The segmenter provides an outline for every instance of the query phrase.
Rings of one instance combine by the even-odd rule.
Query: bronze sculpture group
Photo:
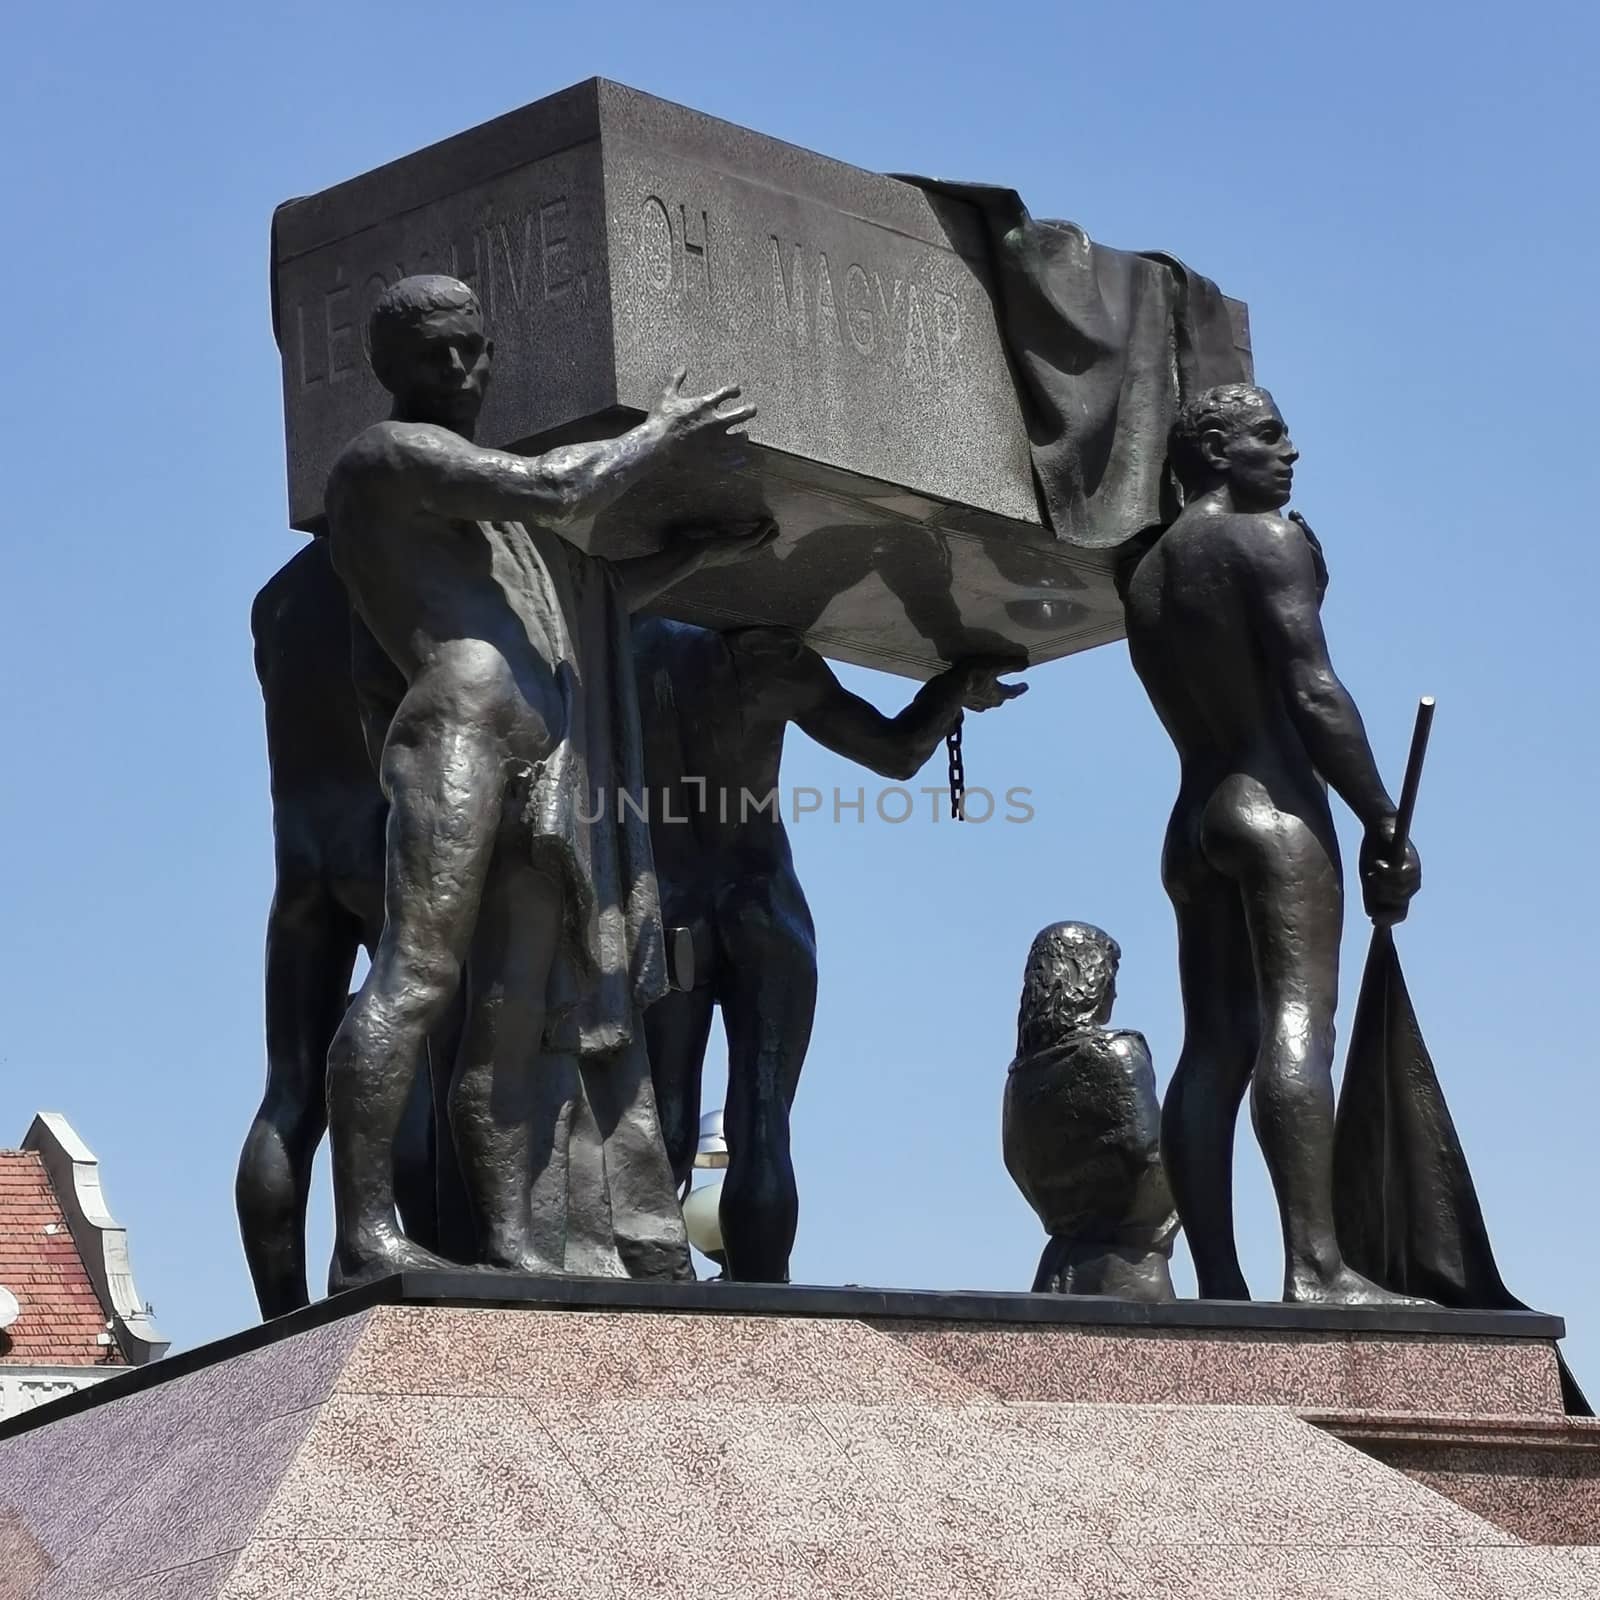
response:
[[[963,716],[1019,695],[1000,659],[953,663],[891,718],[844,690],[817,652],[783,629],[713,631],[639,613],[689,572],[763,550],[772,526],[674,532],[656,554],[615,561],[592,547],[596,513],[670,459],[719,447],[754,414],[732,386],[691,399],[679,374],[641,425],[612,440],[526,456],[478,447],[472,437],[493,357],[473,291],[451,278],[406,278],[382,295],[370,321],[370,357],[394,408],[347,446],[328,481],[328,531],[264,589],[254,618],[272,767],[279,868],[268,955],[269,1088],[240,1163],[240,1218],[264,1315],[305,1302],[303,1224],[311,1158],[325,1122],[331,1134],[337,1235],[330,1289],[449,1260],[543,1275],[573,1268],[538,1225],[537,1191],[549,1150],[553,1062],[580,1062],[608,1139],[625,1128],[600,1176],[661,1225],[649,1250],[619,1249],[617,1270],[671,1277],[688,1272],[675,1191],[688,1177],[712,1010],[721,1007],[730,1053],[723,1233],[730,1277],[786,1282],[798,1211],[787,1124],[810,1032],[816,985],[814,929],[779,817],[737,802],[773,790],[790,722],[839,753],[896,779],[915,774]],[[1368,911],[1398,921],[1420,878],[1352,702],[1332,670],[1318,617],[1326,570],[1305,524],[1284,516],[1296,453],[1270,395],[1233,383],[1188,398],[1172,435],[1183,509],[1128,562],[1123,585],[1131,660],[1180,755],[1182,774],[1162,863],[1177,922],[1187,1037],[1162,1110],[1143,1038],[1108,1028],[1117,946],[1088,924],[1058,924],[1035,941],[1006,1107],[1006,1162],[1051,1233],[1036,1288],[1169,1298],[1168,1260],[1180,1218],[1207,1298],[1248,1298],[1232,1237],[1233,1130],[1246,1087],[1283,1216],[1286,1299],[1361,1304],[1400,1298],[1345,1265],[1334,1226],[1332,1050],[1343,885],[1325,782],[1364,823],[1360,878]],[[372,968],[347,1007],[346,989],[360,944]],[[672,794],[655,812],[623,799]]]

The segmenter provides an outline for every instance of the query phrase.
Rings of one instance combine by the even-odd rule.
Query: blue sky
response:
[[[130,1226],[138,1280],[169,1336],[186,1345],[234,1330],[254,1315],[232,1210],[232,1169],[262,1081],[260,946],[272,875],[263,740],[247,630],[251,595],[297,546],[285,523],[279,372],[267,314],[267,231],[271,208],[597,72],[869,168],[1004,182],[1112,245],[1172,251],[1250,303],[1259,376],[1277,394],[1302,450],[1296,501],[1322,536],[1334,578],[1325,613],[1336,663],[1363,708],[1383,767],[1397,784],[1416,695],[1440,697],[1416,829],[1427,883],[1400,938],[1407,974],[1513,1290],[1569,1318],[1578,1374],[1600,1389],[1600,1305],[1592,1230],[1597,1114],[1592,1013],[1596,956],[1594,526],[1596,21],[1579,5],[1278,8],[876,5],[441,8],[399,4],[27,8],[8,33],[5,355],[6,582],[0,594],[0,808],[7,957],[0,965],[0,1142],[19,1139],[36,1108],[64,1110],[102,1159],[112,1208]],[[1118,1021],[1146,1032],[1163,1082],[1180,1045],[1172,924],[1156,865],[1176,764],[1118,645],[1038,670],[1027,698],[969,725],[970,781],[1032,788],[1037,816],[1027,827],[805,820],[792,833],[819,929],[822,1001],[795,1122],[802,1191],[798,1279],[924,1286],[1027,1287],[1042,1238],[999,1160],[998,1117],[1023,962],[1033,932],[1063,916],[1101,922],[1125,950]],[[1256,1293],[1278,1293],[1276,1215],[1248,1126],[1239,1142],[1239,1232]],[[785,781],[854,788],[861,776],[792,734]],[[850,684],[890,708],[909,692],[903,680],[850,671]],[[1346,938],[1345,1025],[1367,932],[1353,916]],[[319,1200],[311,1258],[326,1263],[327,1209]]]

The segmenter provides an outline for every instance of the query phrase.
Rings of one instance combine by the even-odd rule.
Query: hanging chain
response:
[[[960,715],[946,737],[951,814],[954,820],[964,820],[964,796],[965,780],[962,745],[962,719]]]

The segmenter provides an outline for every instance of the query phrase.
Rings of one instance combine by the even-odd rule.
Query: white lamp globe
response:
[[[722,1182],[720,1176],[716,1182],[691,1190],[682,1204],[683,1218],[690,1243],[703,1255],[714,1256],[721,1254],[723,1243],[720,1222],[720,1206],[722,1191]]]
[[[709,1257],[719,1257],[723,1247],[719,1213],[724,1169],[728,1166],[728,1150],[724,1133],[723,1111],[719,1110],[705,1114],[700,1121],[697,1149],[693,1164],[696,1171],[716,1173],[711,1181],[698,1188],[692,1188],[682,1202],[683,1217],[690,1242],[700,1253]]]

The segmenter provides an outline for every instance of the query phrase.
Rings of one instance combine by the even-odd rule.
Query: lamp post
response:
[[[690,1242],[698,1251],[726,1271],[720,1222],[720,1206],[724,1172],[728,1164],[728,1149],[723,1130],[723,1112],[719,1110],[701,1117],[698,1142],[693,1164],[696,1173],[715,1173],[714,1177],[696,1187],[692,1172],[688,1191],[682,1200],[683,1217]]]

